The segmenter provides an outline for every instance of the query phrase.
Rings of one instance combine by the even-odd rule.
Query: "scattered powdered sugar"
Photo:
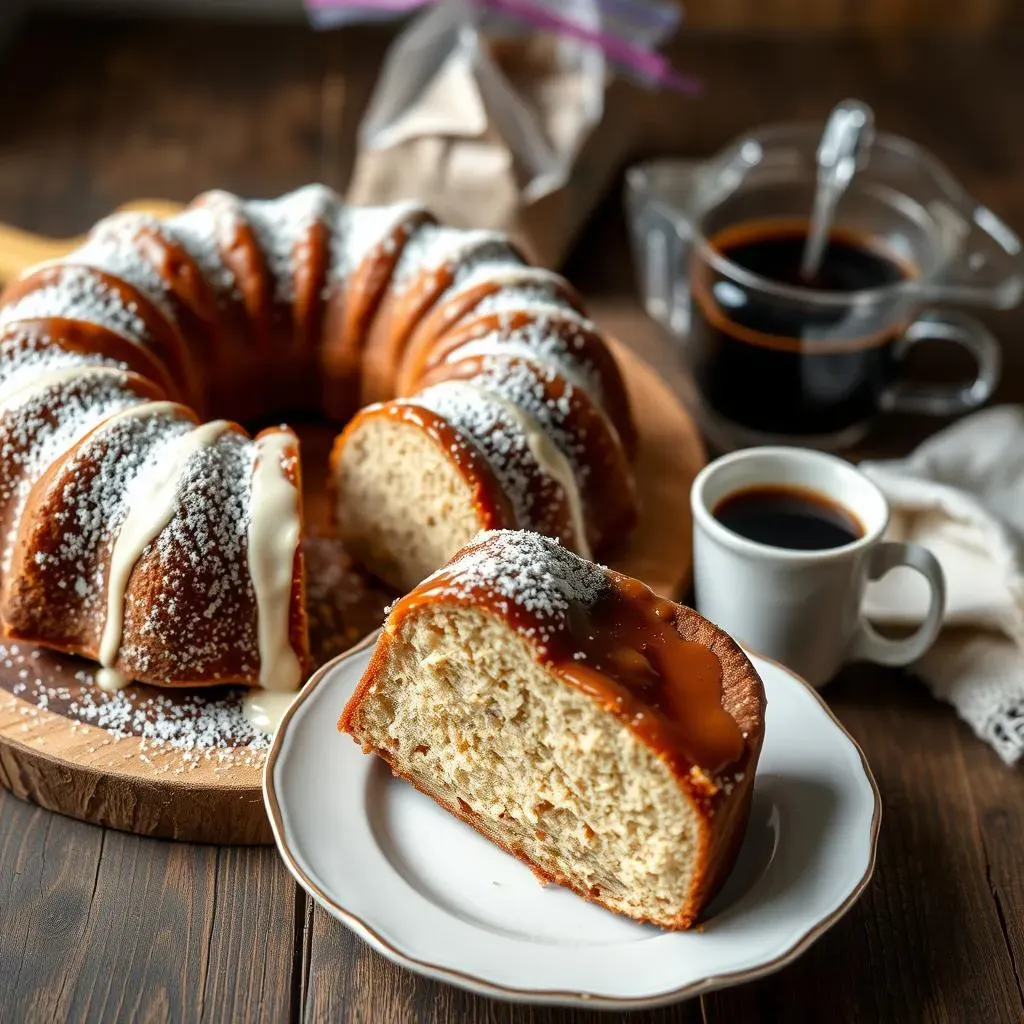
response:
[[[144,346],[148,336],[146,326],[134,302],[125,302],[121,295],[88,266],[69,264],[61,264],[48,271],[46,281],[32,291],[0,309],[0,324],[21,320],[52,317],[60,317],[92,323],[116,332],[134,343]]]
[[[555,539],[528,531],[501,530],[482,532],[449,563],[440,569],[420,585],[443,597],[446,593],[457,599],[489,598],[503,608],[502,601],[517,606],[540,621],[540,639],[544,642],[565,626],[568,612],[573,604],[592,606],[608,586],[605,567],[587,561],[565,548]]]
[[[327,288],[349,279],[373,250],[382,245],[386,255],[394,255],[393,236],[400,226],[405,225],[412,231],[412,225],[424,215],[424,209],[416,203],[404,202],[385,206],[356,207],[340,204],[330,225],[330,266],[328,274]]]
[[[78,352],[61,346],[59,337],[54,337],[42,322],[16,321],[6,326],[0,335],[0,399],[15,392],[39,377],[54,370],[77,365],[86,366],[104,365],[126,370],[127,364],[106,357],[100,352]]]
[[[96,267],[130,284],[152,301],[166,318],[173,324],[176,320],[175,310],[169,299],[169,286],[159,269],[146,257],[144,248],[138,244],[139,234],[146,230],[157,236],[161,235],[159,222],[151,215],[134,212],[124,212],[111,215],[96,224],[84,245],[68,256],[69,261]]]
[[[217,693],[209,698],[194,692],[176,701],[164,695],[149,695],[139,700],[139,693],[129,694],[124,691],[109,695],[97,690],[83,691],[68,709],[79,720],[107,730],[115,738],[138,736],[149,743],[142,748],[158,751],[162,748],[199,753],[207,760],[215,759],[220,762],[238,759],[238,748],[265,752],[273,739],[248,721],[242,708],[245,692],[234,688],[226,693]]]
[[[104,730],[108,735],[86,750],[93,755],[121,740],[138,737],[138,753],[122,754],[111,748],[111,766],[121,766],[125,757],[150,765],[155,772],[182,774],[210,762],[217,771],[242,765],[261,768],[273,737],[256,728],[244,714],[243,699],[248,691],[235,687],[171,692],[140,686],[109,694],[95,685],[96,668],[78,660],[25,645],[0,643],[0,669],[9,692],[24,704],[16,705],[24,721],[21,729],[29,735],[35,722],[52,721],[43,715],[47,711],[65,716],[71,733],[85,733],[84,725]]]
[[[165,227],[168,234],[186,250],[199,267],[204,277],[219,297],[237,298],[238,294],[237,282],[232,271],[224,262],[220,242],[225,232],[218,220],[221,215],[220,208],[215,204],[208,207],[202,206],[191,207],[167,221]]]
[[[322,185],[314,184],[299,189],[272,200],[250,200],[245,203],[244,209],[273,279],[275,300],[280,303],[290,303],[295,299],[294,276],[296,263],[308,254],[309,230],[318,222],[328,224],[334,221],[334,209],[339,200],[335,192]]]

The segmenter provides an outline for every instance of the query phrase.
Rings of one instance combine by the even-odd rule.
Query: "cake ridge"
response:
[[[222,258],[220,245],[221,229],[216,208],[191,206],[164,222],[165,229],[191,256],[213,289],[219,301],[223,302],[226,297],[240,298],[235,275]]]
[[[58,271],[53,281],[7,305],[0,312],[0,324],[18,320],[38,319],[44,317],[62,317],[90,322],[116,332],[142,346],[148,334],[145,323],[131,304],[123,303],[120,297],[91,271],[99,268],[60,262],[52,267]]]
[[[356,413],[359,396],[385,402],[365,416],[428,459],[422,482],[438,507],[404,509],[400,476],[380,497],[398,533],[434,522],[441,532],[418,554],[417,581],[477,527],[516,524],[552,533],[583,552],[604,531],[591,525],[595,418],[581,414],[584,383],[599,404],[619,373],[596,328],[587,345],[571,343],[572,323],[590,329],[569,286],[554,272],[528,267],[504,232],[443,227],[417,202],[355,209],[325,185],[312,184],[271,200],[244,200],[224,190],[209,190],[167,221],[136,212],[119,212],[99,222],[76,250],[12,281],[0,302],[0,445],[12,454],[0,479],[3,536],[0,624],[6,634],[96,658],[105,672],[164,685],[299,683],[308,663],[301,549],[301,477],[295,436],[280,429],[252,439],[229,420],[204,422],[207,410],[230,398],[229,416],[262,418],[308,401],[309,383],[319,369],[327,379],[320,403],[341,419]],[[417,384],[405,401],[396,399],[404,356],[439,353],[481,319],[480,304],[516,342],[485,360],[480,374]],[[167,479],[143,500],[138,489],[163,468]],[[42,596],[63,609],[64,624],[48,614]],[[541,323],[550,308],[563,317],[550,331]],[[372,571],[380,571],[370,552],[352,548]],[[334,467],[344,458],[345,430],[335,445]],[[148,455],[140,461],[122,449],[136,442]],[[116,451],[126,464],[120,475],[108,464]],[[509,309],[529,319],[528,329],[509,317]],[[347,541],[349,524],[343,515],[337,527]],[[182,462],[174,457],[205,438]]]
[[[177,324],[177,316],[169,298],[169,285],[137,245],[138,234],[144,229],[159,230],[159,222],[151,215],[139,212],[126,211],[112,214],[97,223],[90,233],[85,243],[69,255],[68,259],[104,271],[134,286],[148,298],[172,324]]]
[[[254,231],[266,259],[268,270],[274,281],[274,296],[276,301],[287,305],[295,299],[294,279],[296,251],[314,224],[328,224],[338,197],[324,186],[313,184],[302,187],[275,199],[246,201],[244,207],[248,221]]]
[[[99,648],[100,671],[97,678],[102,689],[122,689],[130,680],[114,669],[123,634],[124,609],[129,579],[144,551],[171,522],[188,461],[201,449],[215,443],[231,427],[227,420],[214,420],[196,427],[170,446],[163,459],[153,466],[153,479],[136,479],[132,491],[126,494],[127,510],[114,542],[108,579],[108,601]],[[153,414],[159,412],[154,403],[149,406]],[[140,494],[132,493],[137,489],[144,491]]]

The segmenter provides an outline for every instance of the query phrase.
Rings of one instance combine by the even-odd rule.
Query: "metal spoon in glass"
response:
[[[811,220],[801,262],[801,276],[811,282],[818,274],[825,251],[836,208],[857,170],[864,166],[874,138],[874,117],[871,108],[857,100],[847,99],[838,104],[829,116],[817,150],[817,183]]]

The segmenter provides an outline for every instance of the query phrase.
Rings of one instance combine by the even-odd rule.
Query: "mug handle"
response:
[[[896,567],[909,566],[923,575],[929,584],[931,595],[929,608],[923,622],[912,635],[899,639],[890,639],[879,634],[862,614],[857,633],[854,637],[849,650],[849,660],[867,660],[886,665],[903,666],[918,660],[931,647],[941,628],[945,605],[946,589],[943,571],[935,556],[924,547],[913,543],[882,541],[868,553],[865,570],[868,579],[877,580]]]
[[[999,343],[992,333],[977,319],[957,311],[926,310],[896,342],[894,356],[900,362],[915,345],[932,340],[946,340],[960,345],[973,357],[977,365],[977,374],[971,383],[952,385],[932,385],[903,381],[896,383],[882,395],[882,407],[886,410],[941,416],[959,414],[978,408],[990,398],[999,380],[1002,357]]]

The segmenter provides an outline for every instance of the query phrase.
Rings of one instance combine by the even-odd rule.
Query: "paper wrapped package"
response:
[[[622,101],[628,86],[614,79],[600,50],[546,33],[502,34],[491,30],[480,13],[457,3],[441,3],[416,20],[391,48],[360,133],[360,145],[348,198],[356,204],[377,204],[412,198],[426,205],[441,221],[457,226],[506,230],[530,260],[552,268],[560,265],[579,230],[627,157],[633,139]]]

